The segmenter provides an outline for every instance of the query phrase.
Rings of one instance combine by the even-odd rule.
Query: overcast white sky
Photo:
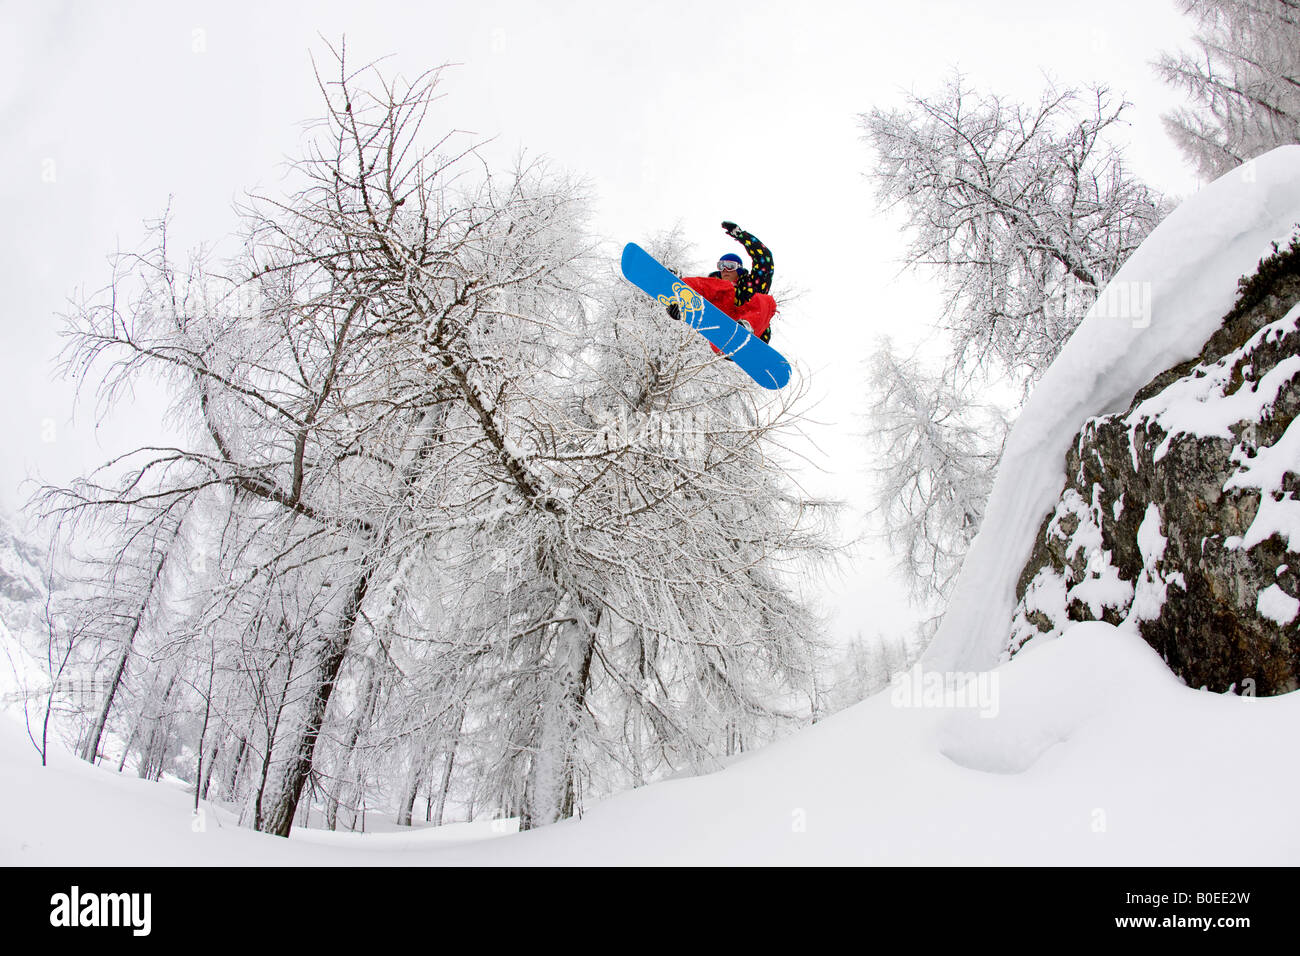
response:
[[[220,238],[235,224],[230,204],[244,189],[274,190],[281,161],[297,153],[302,122],[320,112],[309,56],[345,34],[353,62],[391,56],[385,69],[411,75],[446,62],[460,64],[445,75],[444,123],[495,138],[487,152],[504,163],[523,148],[591,180],[598,228],[612,248],[678,225],[699,250],[702,269],[734,245],[717,226],[728,218],[758,234],[773,250],[779,284],[805,293],[777,319],[774,342],[809,381],[824,472],[802,478],[814,491],[857,499],[863,482],[863,362],[878,334],[915,344],[928,338],[935,307],[923,277],[898,276],[899,222],[876,214],[866,173],[872,160],[857,128],[858,113],[897,102],[900,90],[933,91],[958,67],[980,88],[1033,100],[1049,74],[1062,83],[1105,82],[1132,101],[1129,160],[1152,185],[1180,195],[1196,188],[1192,176],[1162,132],[1158,116],[1179,101],[1151,74],[1150,59],[1187,41],[1188,25],[1170,0],[1110,0],[1050,5],[1022,0],[871,2],[527,2],[37,3],[9,0],[0,34],[0,193],[6,221],[0,252],[8,282],[2,309],[0,505],[9,512],[25,501],[28,476],[63,481],[98,464],[151,420],[156,400],[125,410],[99,429],[87,404],[72,422],[70,388],[49,380],[59,312],[76,287],[97,288],[107,279],[106,254],[135,247],[171,197],[178,246]],[[861,551],[825,595],[837,637],[889,628],[910,616],[880,554]]]

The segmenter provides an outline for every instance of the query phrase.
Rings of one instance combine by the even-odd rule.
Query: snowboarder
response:
[[[719,307],[632,241],[624,246],[620,260],[621,272],[629,282],[664,307],[676,306],[669,311],[705,339],[714,350],[733,362],[762,388],[779,390],[789,382],[792,370],[788,361],[777,350],[721,311]],[[712,284],[727,297],[719,297],[724,306],[734,304],[736,284],[741,279],[736,260],[727,260],[726,271],[735,273],[732,282],[720,277],[706,277],[695,280],[702,286]],[[754,293],[745,305],[762,307],[764,298],[772,304],[764,309],[769,316],[774,310],[774,301],[765,293]]]
[[[769,249],[752,234],[742,229],[732,222],[724,221],[721,225],[725,232],[740,242],[751,259],[752,269],[744,269],[742,259],[734,253],[726,253],[718,260],[718,270],[706,276],[683,277],[683,282],[763,341],[769,343],[771,335],[770,323],[776,312],[776,301],[769,293],[773,275],[773,258]],[[678,308],[672,304],[667,312],[674,319],[678,318]]]

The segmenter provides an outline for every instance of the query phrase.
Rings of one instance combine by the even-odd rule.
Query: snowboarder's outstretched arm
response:
[[[743,280],[743,290],[739,289],[737,299],[746,301],[755,293],[769,294],[773,278],[774,264],[771,252],[756,236],[742,229],[732,222],[725,222],[721,225],[727,233],[742,243],[752,264]]]

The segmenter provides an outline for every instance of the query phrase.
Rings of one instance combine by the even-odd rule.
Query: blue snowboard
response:
[[[769,389],[779,389],[788,383],[791,373],[789,363],[779,352],[751,333],[689,287],[678,277],[634,243],[628,243],[623,251],[621,264],[624,277],[665,306],[676,303],[682,320],[692,327],[762,386]]]

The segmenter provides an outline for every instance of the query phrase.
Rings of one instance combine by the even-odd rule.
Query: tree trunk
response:
[[[421,752],[413,763],[407,777],[404,795],[400,804],[396,821],[396,825],[410,827],[412,824],[413,809],[420,785],[423,779],[425,768],[427,764],[423,751]]]
[[[372,563],[367,561],[355,585],[342,614],[339,626],[325,650],[320,666],[318,678],[308,706],[308,710],[295,752],[284,772],[280,790],[260,829],[287,838],[290,833],[303,786],[312,768],[316,745],[336,681],[344,663],[354,628],[367,593],[374,568]]]
[[[467,706],[462,705],[457,721],[457,729],[452,741],[452,745],[448,752],[442,773],[436,808],[432,821],[434,826],[442,826],[446,802],[452,777],[454,764],[466,713]]]
[[[211,781],[217,760],[221,751],[221,740],[219,739],[213,743],[209,756],[205,762],[199,791],[201,799],[207,799]]]
[[[292,683],[295,659],[294,655],[289,655],[284,679],[275,711],[274,719],[269,721],[266,730],[266,741],[262,757],[261,772],[253,802],[253,824],[255,829],[263,829],[264,824],[263,803],[269,778],[279,728],[286,706],[288,691]]]
[[[104,730],[118,689],[122,680],[134,642],[140,630],[151,599],[161,579],[167,556],[162,554],[155,563],[145,595],[131,623],[131,629],[125,640],[120,654],[113,670],[113,675],[105,694],[102,706],[82,748],[83,759],[95,763]]]
[[[229,776],[225,784],[225,797],[232,800],[237,799],[238,785],[240,774],[243,767],[247,750],[247,737],[242,735],[239,739],[239,745],[234,758]]]
[[[435,810],[432,816],[432,822],[434,826],[441,826],[443,823],[445,807],[456,754],[455,746],[448,752],[444,766]]]
[[[525,830],[547,825],[573,815],[576,804],[574,752],[580,712],[585,705],[596,635],[602,613],[596,611],[594,615],[582,614],[579,622],[563,625],[556,652],[556,678],[551,699],[544,706],[538,740],[525,788],[524,804],[521,814],[520,830]]]
[[[122,773],[131,748],[134,744],[137,738],[143,717],[136,720],[131,734],[126,743],[123,749],[117,772]]]
[[[124,646],[114,667],[112,679],[106,689],[103,703],[83,744],[81,756],[87,761],[92,763],[96,761],[103,733],[110,713],[117,689],[123,676],[129,656],[130,646],[129,641]]]
[[[346,658],[355,627],[368,591],[378,558],[386,543],[371,541],[371,554],[363,558],[360,573],[341,615],[339,624],[322,657],[318,679],[308,705],[308,709],[295,753],[285,770],[277,799],[261,829],[287,838],[291,830],[293,817],[305,781],[312,770],[316,746],[336,681]],[[409,487],[413,484],[423,452],[432,444],[436,433],[434,416],[425,411],[419,425],[417,443],[401,472],[404,483]]]
[[[146,746],[143,750],[139,772],[140,778],[158,781],[165,764],[168,741],[167,711],[179,678],[173,673],[165,690],[156,715],[152,719]]]
[[[339,805],[354,806],[361,799],[361,785],[352,781],[352,760],[359,737],[371,720],[380,690],[381,680],[372,663],[367,669],[365,689],[360,696],[361,703],[353,717],[341,754],[335,775],[338,785],[328,791],[326,811],[328,829],[337,830]],[[353,795],[346,803],[342,797],[349,793]]]

